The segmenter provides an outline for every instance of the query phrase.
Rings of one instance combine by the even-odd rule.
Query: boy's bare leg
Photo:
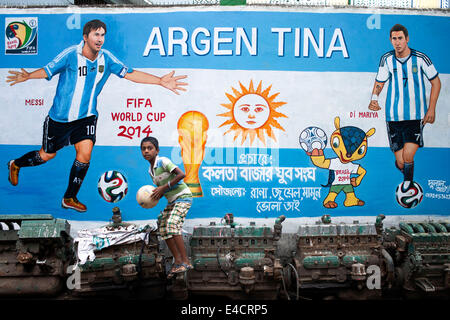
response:
[[[165,240],[167,245],[175,260],[174,262],[175,264],[179,264],[183,262],[182,259],[182,258],[177,246],[175,237],[171,237],[171,238]]]
[[[187,256],[183,238],[181,235],[175,235],[173,238],[179,254],[182,263],[189,264],[189,260]]]

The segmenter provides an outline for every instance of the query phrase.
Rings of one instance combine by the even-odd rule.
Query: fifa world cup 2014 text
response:
[[[146,115],[140,112],[111,112],[111,117],[113,121],[121,121],[138,122],[144,119],[145,119],[150,122],[160,122],[164,120],[166,116],[167,115],[163,112],[148,112]]]
[[[130,139],[133,139],[134,137],[139,138],[141,138],[141,135],[147,137],[152,133],[152,131],[149,124],[144,129],[140,126],[123,126],[123,125],[118,127],[120,132],[116,136],[123,137]]]
[[[126,101],[126,107],[129,108],[139,108],[144,107],[142,108],[152,107],[151,99],[149,98],[127,98]]]

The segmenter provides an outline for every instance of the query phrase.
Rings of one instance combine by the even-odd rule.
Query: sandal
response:
[[[183,263],[181,264],[185,266],[187,270],[190,270],[194,268],[195,267],[191,264],[189,263],[187,264]]]
[[[174,274],[186,272],[188,269],[187,265],[183,263],[179,264],[175,264],[174,266],[174,269],[172,269],[172,273],[174,273]]]
[[[174,277],[175,275],[174,271],[178,266],[178,264],[173,264],[170,270],[167,275],[167,279],[170,279]]]
[[[194,268],[193,265],[184,263],[180,263],[182,264],[173,264],[173,265],[167,276],[167,279],[169,279],[173,278],[176,274],[186,272]]]

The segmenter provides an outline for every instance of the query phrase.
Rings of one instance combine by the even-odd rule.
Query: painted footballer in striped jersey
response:
[[[409,38],[408,31],[403,25],[397,24],[390,29],[390,40],[394,50],[388,52],[381,57],[369,107],[373,111],[382,110],[378,103],[378,97],[387,81],[389,82],[385,105],[388,136],[390,147],[395,156],[395,166],[402,172],[407,190],[412,185],[414,173],[414,157],[419,147],[423,147],[423,126],[428,123],[432,124],[435,120],[435,111],[441,85],[438,73],[431,60],[426,54],[408,47]],[[429,100],[427,102],[425,76],[431,84]]]
[[[428,110],[424,77],[425,75],[430,81],[437,77],[438,73],[431,61],[424,53],[411,49],[411,53],[403,61],[395,56],[395,50],[389,52],[382,56],[376,78],[376,82],[383,83],[389,81],[388,91],[386,98],[386,121],[421,120],[425,115]]]
[[[75,210],[81,212],[87,211],[87,207],[82,203],[76,197],[88,170],[92,152],[96,137],[97,112],[97,98],[106,82],[111,74],[138,83],[160,85],[178,95],[180,90],[185,92],[184,86],[188,84],[180,81],[187,76],[174,76],[174,71],[160,77],[127,67],[108,51],[103,48],[107,26],[101,21],[96,19],[86,23],[83,28],[83,40],[80,44],[72,46],[64,50],[45,66],[30,73],[23,69],[19,71],[10,71],[6,81],[13,85],[32,79],[52,79],[55,75],[59,74],[58,84],[52,106],[43,126],[43,141],[41,149],[28,152],[21,157],[8,162],[9,175],[8,179],[13,186],[18,185],[19,168],[40,165],[54,158],[58,150],[69,144],[75,145],[76,156],[69,175],[68,186],[61,202],[63,208]]]
[[[73,46],[68,48],[62,52],[43,68],[49,81],[55,75],[60,73],[57,90],[49,114],[50,118],[59,122],[70,122],[94,115],[98,117],[97,106],[97,98],[111,73],[123,78],[128,73],[134,70],[126,66],[121,62],[111,53],[105,49],[101,49],[97,57],[92,61],[83,55],[82,51],[84,40],[79,45]]]

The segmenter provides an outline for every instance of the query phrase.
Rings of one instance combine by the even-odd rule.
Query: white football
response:
[[[311,152],[315,149],[323,150],[326,146],[327,142],[327,136],[323,129],[316,127],[312,126],[307,128],[302,131],[299,137],[299,143],[302,148],[307,152]]]
[[[151,196],[155,188],[154,186],[148,185],[143,185],[138,191],[136,195],[136,199],[139,205],[144,208],[152,208],[156,206],[158,202],[158,200],[152,200]]]
[[[128,185],[125,176],[121,173],[115,170],[111,170],[102,174],[99,179],[97,185],[98,191],[100,195],[104,200],[108,202],[115,203],[119,201],[124,198],[127,193],[128,189]]]
[[[413,181],[412,183],[404,181],[398,185],[395,193],[397,202],[403,207],[408,209],[413,208],[420,204],[423,198],[423,190],[421,186],[417,182]]]

